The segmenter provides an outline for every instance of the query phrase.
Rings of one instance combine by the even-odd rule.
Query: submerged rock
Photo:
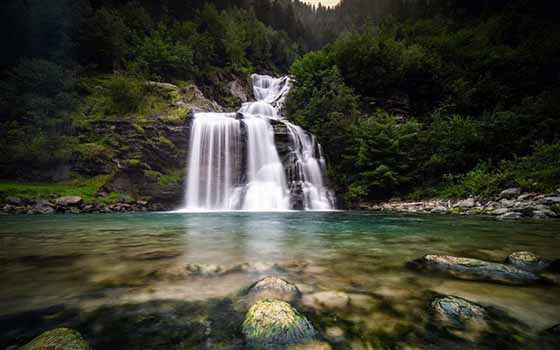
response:
[[[464,328],[469,324],[477,324],[479,328],[487,328],[487,323],[485,319],[487,316],[485,309],[481,306],[470,302],[465,299],[453,296],[436,298],[431,305],[436,318],[441,325]]]
[[[510,265],[523,270],[537,273],[545,271],[550,265],[550,263],[542,258],[530,252],[524,251],[519,252],[515,252],[508,256],[505,263]]]
[[[88,342],[83,338],[79,332],[68,328],[56,328],[43,333],[21,348],[23,350],[90,350],[91,348]]]
[[[488,262],[476,259],[450,256],[431,255],[427,255],[421,258],[408,263],[409,267],[417,269],[428,269],[442,271],[462,279],[488,281],[519,285],[525,285],[546,282],[547,280],[531,272],[522,270],[513,266],[498,263]]]
[[[344,292],[334,291],[323,291],[303,296],[302,304],[308,307],[315,309],[344,309],[350,306],[350,296]]]
[[[445,329],[454,335],[472,341],[476,340],[486,331],[490,328],[487,321],[488,315],[486,310],[481,306],[465,299],[453,296],[436,298],[432,303],[431,306],[434,317],[434,322],[436,326]]]
[[[339,327],[335,326],[332,326],[325,329],[325,337],[329,340],[335,342],[339,342],[343,340],[344,340],[345,333],[343,329]]]
[[[191,264],[187,264],[185,267],[187,274],[196,275],[200,275],[204,276],[215,275],[221,274],[225,272],[225,270],[222,266],[214,264],[200,264],[195,263]]]
[[[247,295],[255,300],[272,299],[282,300],[288,302],[293,302],[301,298],[301,293],[296,286],[285,280],[275,277],[267,277],[260,280],[248,288]]]
[[[242,327],[242,333],[250,347],[261,350],[285,348],[292,345],[292,349],[311,349],[304,347],[296,347],[306,343],[314,339],[316,335],[316,331],[312,325],[304,316],[300,314],[289,304],[283,301],[266,299],[257,302],[250,308],[245,317]]]

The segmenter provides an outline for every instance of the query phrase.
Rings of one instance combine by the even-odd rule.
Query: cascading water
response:
[[[294,209],[315,210],[328,210],[333,208],[333,197],[325,184],[325,162],[315,138],[300,127],[285,120],[281,117],[282,106],[290,85],[288,77],[276,78],[256,74],[252,76],[254,93],[257,101],[245,103],[237,113],[196,113],[193,120],[187,173],[185,211],[232,210],[263,211],[278,211]],[[289,137],[288,151],[285,157],[280,157],[275,138],[275,128],[273,124],[285,127]]]

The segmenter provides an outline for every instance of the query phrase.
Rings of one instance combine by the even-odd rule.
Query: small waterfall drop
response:
[[[329,210],[333,208],[333,197],[325,184],[326,165],[319,146],[311,134],[282,118],[281,113],[285,97],[289,91],[289,77],[276,78],[254,74],[252,78],[254,94],[257,101],[245,103],[237,113],[196,113],[192,124],[189,155],[187,169],[186,194],[184,211],[236,210],[259,211],[281,211],[293,209],[316,210]],[[288,151],[282,158],[279,154],[275,134],[277,127],[285,128],[288,135]]]

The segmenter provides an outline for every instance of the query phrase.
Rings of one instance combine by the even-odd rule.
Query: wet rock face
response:
[[[314,339],[317,333],[313,326],[304,316],[300,314],[289,304],[283,301],[266,299],[257,302],[250,308],[245,317],[242,327],[242,332],[248,345],[252,348],[261,350],[278,349],[284,349],[290,346],[294,349],[308,349],[305,347],[296,347]]]
[[[282,300],[288,302],[294,302],[301,298],[301,293],[297,287],[289,282],[276,277],[267,277],[260,280],[250,287],[247,293],[248,296],[255,300],[270,299]]]
[[[85,341],[81,334],[74,330],[66,328],[55,328],[57,329],[50,330],[40,335],[21,348],[23,350],[91,350],[89,343]]]
[[[517,285],[526,285],[547,282],[544,278],[538,276],[531,272],[519,269],[513,266],[497,263],[488,262],[476,259],[450,256],[431,255],[427,255],[408,264],[409,268],[435,270],[445,272],[462,279],[487,281]]]
[[[550,265],[550,263],[542,258],[530,252],[524,251],[512,253],[506,260],[506,264],[513,266],[522,270],[533,272],[537,273],[545,271]]]

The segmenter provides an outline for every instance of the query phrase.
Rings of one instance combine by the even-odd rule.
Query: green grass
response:
[[[62,196],[80,196],[86,202],[92,202],[97,192],[109,179],[110,175],[103,175],[90,178],[79,178],[57,183],[34,183],[7,181],[0,180],[0,197],[6,198],[9,197],[18,197],[24,199],[45,199],[52,200]]]
[[[101,196],[98,200],[99,203],[104,204],[112,204],[117,202],[120,200],[131,201],[132,199],[133,198],[128,195],[124,194],[115,192],[112,192],[107,195],[108,196],[102,197]]]

